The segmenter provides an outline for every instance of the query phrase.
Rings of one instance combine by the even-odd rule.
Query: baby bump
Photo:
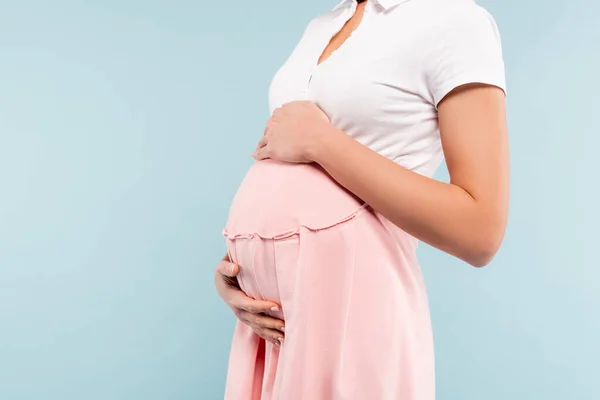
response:
[[[338,184],[325,172],[314,164],[299,164],[283,163],[271,160],[263,160],[256,163],[250,168],[239,187],[231,204],[227,221],[223,234],[229,238],[257,236],[266,239],[282,238],[296,233],[300,227],[314,230],[323,229],[338,224],[361,208],[363,203],[357,198]]]
[[[302,227],[316,231],[340,225],[349,220],[362,208],[362,202],[335,182],[329,175],[316,165],[283,163],[270,160],[258,161],[250,168],[239,187],[230,206],[229,215],[223,233],[226,238],[227,248],[231,260],[240,266],[238,280],[243,291],[252,297],[290,304],[284,300],[290,297],[295,285],[299,240],[298,233]]]

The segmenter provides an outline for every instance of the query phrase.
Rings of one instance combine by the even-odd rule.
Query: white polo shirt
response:
[[[357,5],[356,0],[344,0],[331,10],[311,20],[291,54],[274,76],[269,89],[270,112],[288,101],[311,99],[327,114],[334,125],[366,146],[411,170],[429,176],[435,172],[443,157],[437,118],[437,104],[455,87],[469,83],[485,83],[505,89],[505,75],[500,38],[495,21],[487,11],[472,0],[368,0],[359,26],[337,50],[317,66],[317,60],[331,39],[353,15]]]

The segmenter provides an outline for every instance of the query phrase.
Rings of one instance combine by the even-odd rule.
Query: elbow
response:
[[[495,255],[497,251],[486,249],[482,249],[472,253],[464,260],[469,264],[474,267],[479,268],[485,267],[491,262]]]
[[[464,260],[473,267],[481,268],[490,264],[500,248],[503,238],[503,230],[498,229],[496,232],[488,233],[484,235],[480,235],[478,239],[470,247]]]

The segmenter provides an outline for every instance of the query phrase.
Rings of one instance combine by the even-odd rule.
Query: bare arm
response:
[[[330,125],[326,134],[318,134],[308,150],[308,158],[320,164],[332,177],[406,232],[427,243],[459,258],[474,266],[483,266],[489,263],[497,251],[503,238],[507,219],[509,190],[509,164],[507,131],[505,113],[505,97],[502,90],[494,86],[471,84],[455,89],[438,106],[439,123],[443,149],[450,176],[450,183],[440,182],[411,171],[376,153]]]

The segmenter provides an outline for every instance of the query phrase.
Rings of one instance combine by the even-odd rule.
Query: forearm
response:
[[[356,141],[344,133],[332,127],[329,133],[321,136],[310,151],[310,158],[318,163],[339,183],[362,199],[394,224],[418,239],[476,266],[481,266],[487,264],[500,245],[504,231],[505,222],[503,217],[502,204],[495,205],[480,201],[459,186],[434,180],[404,168]]]

